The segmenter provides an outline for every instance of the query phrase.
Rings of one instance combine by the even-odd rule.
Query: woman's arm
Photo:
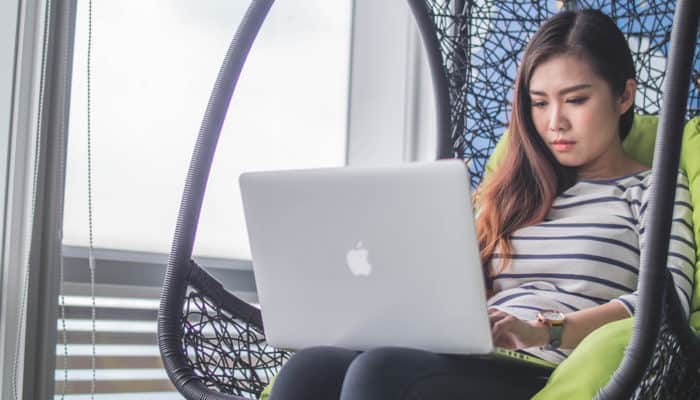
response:
[[[493,341],[495,346],[510,349],[519,349],[544,346],[549,342],[549,327],[543,323],[536,320],[524,321],[492,307],[489,311],[489,317],[491,324]],[[566,318],[563,331],[561,348],[568,349],[573,349],[591,332],[604,324],[629,317],[629,313],[619,301],[612,301],[595,307],[566,314]]]
[[[692,209],[687,176],[681,172],[678,176],[667,267],[671,272],[684,312],[688,315],[694,283],[696,255],[695,250],[695,240],[693,232]],[[612,301],[595,307],[566,314],[566,320],[562,338],[562,348],[573,349],[592,331],[609,322],[626,318],[635,312],[637,300],[637,291],[617,297]],[[488,310],[491,322],[493,339],[496,346],[512,349],[543,346],[549,342],[549,328],[538,321],[522,321],[511,315],[493,308]],[[647,187],[642,197],[638,215],[640,230],[640,250],[642,250],[646,242],[644,235],[645,215],[650,193]]]

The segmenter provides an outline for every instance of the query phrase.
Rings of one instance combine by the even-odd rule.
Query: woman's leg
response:
[[[547,377],[551,371],[545,368],[503,360],[490,358],[486,359],[469,356],[440,355],[424,351],[402,348],[381,348],[361,354],[352,361],[343,383],[341,400],[383,400],[476,399],[529,399],[545,385]]]
[[[348,367],[359,352],[333,347],[314,347],[301,350],[293,355],[285,364],[275,379],[270,396],[270,400],[308,400],[312,399],[325,400],[339,400],[341,387]]]

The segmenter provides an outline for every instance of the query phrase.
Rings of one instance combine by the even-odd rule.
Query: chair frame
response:
[[[229,292],[205,270],[192,261],[192,251],[205,189],[222,125],[245,60],[256,36],[274,0],[253,0],[230,45],[216,81],[199,133],[190,165],[162,290],[158,318],[158,338],[161,357],[169,377],[179,392],[188,399],[237,400],[259,395],[271,376],[289,357],[289,353],[270,348],[266,343],[260,310],[248,304]],[[666,264],[663,256],[667,253],[673,197],[655,195],[650,205],[653,214],[647,229],[654,233],[649,242],[656,244],[644,249],[640,278],[640,304],[636,316],[633,336],[623,361],[608,385],[598,395],[598,399],[627,398],[632,397],[647,398],[638,391],[661,338],[671,335],[683,348],[688,367],[697,374],[700,357],[700,341],[690,329],[680,310],[679,301],[674,290],[664,290],[671,282],[666,270],[652,267]],[[656,148],[653,173],[658,193],[673,193],[674,179],[662,179],[677,172],[681,136],[673,133],[681,132],[700,6],[696,0],[678,0],[671,39],[674,45],[671,50]],[[450,93],[450,85],[456,83],[449,80],[439,38],[427,4],[434,0],[408,0],[419,27],[428,57],[435,92],[438,140],[437,158],[463,157],[465,121],[449,111],[462,100],[460,94]],[[188,328],[205,326],[209,329],[227,329],[227,323],[243,327],[236,338],[228,335],[229,340],[223,350],[205,346],[203,352],[193,354],[189,351],[207,341],[205,330],[198,330],[194,337],[188,335]],[[469,10],[471,1],[455,0],[455,10]],[[235,366],[242,371],[244,380],[225,370]],[[231,347],[242,343],[243,349],[239,352]],[[235,353],[232,358],[225,358],[228,351]],[[455,84],[460,87],[466,83],[461,81]],[[211,310],[217,317],[206,315]],[[574,2],[565,1],[567,8]]]
[[[260,310],[234,296],[204,270],[191,261],[194,241],[207,182],[220,132],[234,91],[245,61],[256,36],[274,0],[252,0],[246,13],[230,44],[210,98],[194,149],[181,202],[173,241],[163,285],[158,316],[158,340],[161,357],[168,375],[178,391],[188,399],[236,400],[243,399],[242,395],[259,395],[265,380],[256,385],[251,385],[246,382],[235,382],[231,385],[224,385],[212,379],[203,371],[194,369],[185,344],[185,327],[189,320],[183,313],[186,298],[193,292],[199,291],[211,300],[231,321],[236,318],[246,321],[253,329],[264,332]],[[253,367],[247,377],[259,378]],[[230,365],[219,365],[218,369],[225,369]]]

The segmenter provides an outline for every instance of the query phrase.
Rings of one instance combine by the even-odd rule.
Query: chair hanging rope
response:
[[[207,181],[223,123],[234,91],[245,61],[255,38],[274,0],[253,0],[250,5],[230,44],[222,65],[220,69],[201,125],[189,168],[183,196],[181,202],[173,241],[165,276],[158,315],[158,331],[159,347],[162,359],[169,377],[180,393],[189,399],[236,399],[240,398],[218,392],[207,387],[191,367],[183,351],[183,309],[191,269],[190,260]],[[260,313],[256,308],[246,304],[241,304],[249,314]]]
[[[453,108],[451,104],[461,104],[460,93],[464,93],[462,84],[458,83],[453,86],[458,89],[456,93],[450,91],[451,86],[447,78],[450,74],[446,71],[447,67],[443,65],[441,54],[441,43],[438,37],[432,32],[436,32],[435,22],[430,16],[426,3],[422,0],[409,0],[409,5],[412,10],[421,33],[425,49],[428,54],[428,61],[431,73],[435,100],[437,137],[436,154],[437,159],[461,157],[464,152],[462,138],[463,127],[458,113],[450,112]],[[455,51],[460,48],[459,42],[446,44]],[[453,30],[461,31],[463,25],[454,25]],[[459,68],[458,64],[454,62],[453,66]],[[456,35],[461,38],[466,35]],[[465,111],[460,106],[460,111]]]

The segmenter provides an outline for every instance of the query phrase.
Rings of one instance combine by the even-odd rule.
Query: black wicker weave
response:
[[[667,299],[664,303],[658,337],[653,351],[654,355],[633,395],[634,399],[700,399],[700,358],[690,350],[693,346],[690,342],[694,340],[689,334],[689,330],[685,329],[687,323],[684,316],[679,312],[681,308],[675,291],[671,283],[671,277],[667,275],[667,282],[666,293]]]
[[[183,329],[183,349],[189,366],[205,385],[220,392],[242,396],[257,396],[265,387],[280,367],[289,357],[290,353],[273,348],[266,343],[260,313],[234,296],[195,263],[192,261],[188,292],[185,300],[182,323]],[[242,312],[247,309],[247,313]]]
[[[486,161],[507,124],[513,79],[521,53],[529,37],[543,21],[561,8],[588,7],[601,9],[613,17],[628,36],[638,66],[639,92],[636,107],[638,113],[654,114],[659,112],[676,2],[661,0],[616,1],[572,0],[558,2],[522,0],[505,1],[487,0],[408,0],[422,33],[431,69],[436,99],[438,131],[438,158],[458,157],[469,160],[474,186],[480,182]],[[188,399],[227,399],[256,398],[290,354],[266,345],[260,311],[231,294],[204,270],[191,261],[193,243],[207,179],[221,126],[245,58],[273,0],[254,0],[231,44],[209,103],[191,163],[163,288],[158,320],[160,351],[168,374],[178,390]],[[700,398],[699,389],[697,338],[690,332],[684,319],[678,316],[675,291],[668,291],[667,295],[655,297],[663,306],[657,318],[662,323],[649,329],[654,340],[654,357],[639,374],[618,373],[600,398],[628,398],[634,390],[635,398],[651,399]],[[697,41],[685,118],[697,115],[700,110],[700,58]],[[697,1],[693,12],[697,15]]]

